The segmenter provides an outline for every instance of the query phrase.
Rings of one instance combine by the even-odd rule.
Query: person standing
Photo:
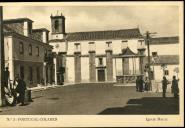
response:
[[[166,96],[166,92],[167,86],[169,83],[165,76],[163,76],[162,84],[163,94],[163,98],[167,97]]]
[[[144,83],[142,75],[139,80],[139,91],[142,92],[143,92],[143,85]]]
[[[139,91],[139,76],[137,76],[136,81],[136,91]]]
[[[5,87],[9,88],[8,87],[9,81],[9,77],[10,73],[8,67],[6,67],[5,70],[5,78],[4,76],[5,80]]]
[[[149,91],[149,81],[148,77],[146,77],[145,82],[145,91]]]
[[[178,98],[179,94],[178,79],[177,81],[176,76],[173,76],[172,85],[171,90],[172,88],[172,93],[174,93],[174,98]]]
[[[14,101],[13,105],[16,105],[18,101],[17,100],[17,94],[16,90],[18,83],[19,78],[20,77],[16,76],[14,81],[13,81],[12,94],[14,97]]]
[[[20,106],[26,105],[24,104],[25,92],[26,88],[26,84],[24,80],[20,78],[18,81],[18,84],[16,90],[19,94],[19,100],[21,104]]]

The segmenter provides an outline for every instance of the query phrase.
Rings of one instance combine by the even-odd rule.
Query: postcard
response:
[[[177,126],[175,127],[184,126],[184,65],[183,61],[184,43],[183,29],[184,23],[183,14],[183,2],[164,2],[160,1],[154,2],[130,2],[125,2],[25,2],[18,2],[0,3],[0,61],[1,65],[0,86],[0,127],[138,127],[143,126],[148,127]]]

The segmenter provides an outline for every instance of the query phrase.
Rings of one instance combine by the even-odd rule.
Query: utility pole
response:
[[[4,69],[5,65],[4,56],[4,42],[3,27],[3,8],[4,7],[0,6],[0,106],[4,106],[5,104],[4,88]]]
[[[146,33],[146,41],[147,45],[148,57],[148,76],[149,82],[150,90],[152,90],[151,85],[151,65],[150,52],[150,41],[151,37],[149,36],[152,34],[157,34],[155,33],[150,33],[148,30]]]

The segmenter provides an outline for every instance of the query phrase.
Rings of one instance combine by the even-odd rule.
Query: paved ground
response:
[[[126,115],[135,114],[178,114],[179,110],[179,103],[178,99],[174,99],[170,93],[167,94],[167,98],[162,98],[162,93],[144,92],[136,92],[135,87],[129,86],[114,86],[111,84],[81,84],[79,85],[75,85],[65,86],[61,87],[38,92],[34,92],[32,95],[34,102],[31,103],[25,106],[3,107],[1,110],[0,115],[51,115],[89,115],[104,114],[102,115],[111,114],[128,114]]]

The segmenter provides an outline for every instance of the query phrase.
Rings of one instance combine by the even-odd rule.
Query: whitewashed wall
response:
[[[57,52],[55,53],[62,52],[66,52],[67,48],[66,42],[53,42],[49,44],[53,46],[53,52]],[[58,46],[59,47],[56,46],[57,44]]]
[[[106,46],[106,42],[111,41],[112,41],[112,46],[113,54],[120,54],[121,52],[122,40],[101,40],[95,41],[92,40],[88,41],[82,41],[72,42],[68,42],[68,46],[67,53],[69,55],[73,55],[74,53],[74,43],[80,43],[81,45],[81,54],[84,55],[88,55],[89,47],[89,42],[95,42],[96,54],[96,55],[105,54]],[[81,60],[81,64],[82,82],[86,82],[89,81],[89,58],[87,57],[82,57]],[[67,60],[68,73],[68,77],[69,81],[73,81],[74,83],[74,58],[72,57],[68,57]],[[116,71],[118,75],[122,75],[122,60],[120,59],[116,59],[116,66],[115,63],[115,59],[113,59],[113,79],[116,80]],[[138,39],[129,39],[128,42],[128,47],[135,53],[137,53],[138,41]],[[133,72],[133,62],[131,58],[129,61],[129,69],[132,74]],[[139,59],[136,59],[136,73],[139,73]],[[103,57],[103,65],[106,66],[106,59],[107,58]],[[99,60],[97,57],[95,60],[96,66],[98,66]],[[63,47],[63,50],[65,46],[61,44],[60,43],[60,47]],[[106,76],[106,69],[105,72],[105,79],[107,79]],[[97,78],[97,71],[96,73],[96,80]],[[55,48],[54,46],[55,51],[57,51]],[[117,67],[117,72],[116,70]],[[60,49],[62,48],[58,48]]]
[[[179,44],[163,44],[159,45],[150,45],[150,55],[152,55],[152,52],[157,52],[159,56],[160,55],[179,55]]]
[[[161,81],[163,76],[163,70],[162,70],[160,65],[156,66],[154,66],[155,77],[156,81]],[[178,75],[174,72],[174,68],[179,67],[179,65],[167,65],[166,71],[167,70],[169,70],[169,75],[165,76],[168,78],[166,79],[172,80],[173,75],[177,76],[175,75]],[[153,69],[153,66],[152,67]]]
[[[96,41],[91,40],[87,41],[82,41],[72,42],[68,42],[68,54],[73,54],[74,52],[74,43],[80,43],[81,45],[81,53],[84,54],[88,54],[89,48],[89,44],[87,43],[91,42],[95,42],[96,48],[96,54],[105,54],[106,42],[111,41],[112,41],[112,44],[113,54],[117,54],[121,53],[121,50],[122,40],[103,40],[99,41],[101,40]],[[128,46],[133,52],[137,53],[137,51],[138,39],[129,39],[128,42]]]

